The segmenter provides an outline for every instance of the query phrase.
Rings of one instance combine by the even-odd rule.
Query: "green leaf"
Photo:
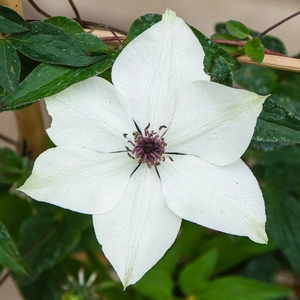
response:
[[[105,43],[99,38],[98,37],[84,31],[80,24],[74,20],[66,17],[59,16],[55,16],[47,19],[42,22],[44,22],[49,23],[58,27],[59,27],[67,33],[71,35],[75,38],[87,48],[88,52],[89,55],[105,51],[107,50],[107,47]]]
[[[0,32],[4,34],[17,33],[25,32],[29,30],[29,26],[27,22],[17,13],[13,10],[5,6],[1,5],[0,6]]]
[[[214,43],[208,38],[199,31],[191,26],[190,27],[196,36],[201,44],[205,53],[204,66],[204,71],[211,75],[211,80],[215,82],[229,86],[232,86],[232,71],[238,69],[240,65],[231,55],[226,52],[216,44]]]
[[[244,50],[251,60],[257,63],[261,63],[263,61],[264,57],[264,47],[260,39],[261,38],[254,38],[248,41],[247,41],[244,47]]]
[[[217,279],[211,283],[204,289],[202,291],[196,299],[207,300],[214,300],[218,299],[227,300],[269,300],[280,297],[286,297],[290,295],[291,291],[286,288],[264,283],[257,281],[235,276],[230,276]]]
[[[6,229],[4,225],[0,222],[0,264],[6,267],[12,271],[17,273],[20,274],[24,275],[28,274],[28,270],[26,266],[20,256],[16,247],[11,239],[9,234]]]
[[[242,39],[244,39],[248,37],[250,33],[249,34],[249,29],[242,23],[238,21],[232,20],[230,20],[226,22],[226,27],[230,34],[235,37]]]
[[[75,38],[79,41],[87,48],[89,56],[90,55],[99,53],[103,53],[103,52],[108,50],[107,46],[106,45],[100,38],[89,33],[83,32],[82,33],[78,33],[72,36]]]
[[[258,120],[253,137],[253,140],[257,141],[268,142],[300,143],[300,117],[297,116],[288,111],[278,104],[271,99],[267,98],[263,106],[263,110]]]
[[[202,246],[202,251],[206,252],[215,249],[219,252],[219,256],[215,270],[216,273],[227,271],[243,262],[248,259],[257,255],[270,252],[270,251],[274,250],[274,246],[270,243],[266,245],[258,244],[253,242],[247,238],[234,237],[227,235],[222,235],[210,239],[207,243]]]
[[[31,30],[28,32],[20,34],[13,34],[7,38],[12,44],[15,47],[23,54],[32,59],[42,62],[52,64],[57,64],[78,67],[88,66],[102,59],[106,54],[95,56],[89,56],[87,48],[83,44],[60,28],[45,22],[30,22]]]
[[[20,68],[21,68],[19,59],[15,49],[7,42],[3,39],[0,39],[0,58],[1,56],[0,63],[0,86],[4,87],[4,88],[7,94],[8,93],[15,89],[18,84],[19,84],[20,72]]]
[[[31,213],[31,207],[29,203],[25,197],[21,198],[15,195],[8,192],[0,192],[0,220],[5,226],[10,233],[13,239],[19,238],[19,229],[20,225],[25,218]]]
[[[267,95],[273,92],[277,85],[277,81],[279,77],[275,70],[256,66],[242,65],[240,69],[234,72],[234,79],[239,85],[248,90],[257,93],[261,95]]]
[[[125,45],[126,45],[143,32],[148,29],[155,24],[162,20],[162,16],[163,15],[150,13],[150,14],[143,15],[133,22],[131,26],[125,41]]]
[[[55,215],[43,214],[34,215],[26,219],[22,225],[20,233],[21,239],[19,243],[19,249],[21,253],[26,253],[26,257],[25,260],[32,273],[31,278],[20,278],[19,281],[22,285],[32,282],[45,270],[50,269],[71,253],[80,241],[82,232],[90,226],[92,225],[90,216],[81,214],[58,208],[54,208],[57,213]]]
[[[293,197],[276,188],[275,189],[267,188],[264,192],[266,202],[267,222],[267,232],[276,245],[283,253],[299,276],[300,274],[300,238],[299,234],[300,226],[300,203]]]
[[[22,158],[16,153],[12,150],[7,148],[4,148],[0,149],[0,183],[12,184],[13,183],[17,182],[21,183],[29,176],[30,172],[30,168],[28,160],[24,158]]]
[[[118,54],[117,52],[110,52],[106,58],[86,68],[75,68],[60,66],[41,64],[33,70],[19,86],[11,93],[4,98],[0,103],[0,110],[12,110],[20,108],[24,105],[32,103],[42,98],[52,95],[61,91],[73,84],[94,76],[101,74],[102,72],[111,67]]]
[[[278,39],[278,38],[271,35],[263,35],[260,39],[265,47],[273,51],[278,52],[283,54],[287,54],[286,48],[285,47],[282,41]],[[260,34],[259,33],[259,32],[251,30],[250,29],[250,34],[254,37]]]
[[[292,72],[279,72],[279,79],[275,88],[272,92],[272,98],[281,105],[293,113],[300,115],[300,101],[299,97],[300,93],[300,73]]]
[[[165,300],[172,299],[173,282],[169,274],[163,271],[159,270],[151,270],[145,274],[142,279],[135,284],[134,287],[137,290],[143,295],[150,298],[150,299]]]
[[[182,291],[187,295],[193,294],[198,292],[207,284],[209,279],[213,273],[216,266],[219,253],[214,249],[207,252],[202,255],[197,259],[191,263],[187,264],[182,271],[179,276],[179,284]]]
[[[64,16],[55,16],[48,18],[43,21],[44,23],[48,23],[53,25],[57,27],[59,27],[67,33],[71,35],[84,32],[83,28],[82,27],[79,23],[72,19]]]

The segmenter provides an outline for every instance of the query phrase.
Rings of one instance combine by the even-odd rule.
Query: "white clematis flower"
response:
[[[134,39],[122,52],[115,62],[112,72],[113,85],[99,77],[88,79],[46,99],[47,109],[54,120],[48,134],[57,147],[46,151],[36,160],[32,174],[20,190],[37,200],[50,203],[79,212],[93,215],[93,222],[97,238],[105,254],[117,272],[124,286],[135,283],[161,258],[174,241],[178,233],[182,218],[213,229],[236,235],[246,236],[258,243],[266,243],[265,223],[266,219],[263,198],[256,179],[240,157],[249,145],[265,97],[246,91],[233,89],[210,82],[208,77],[203,71],[203,50],[197,39],[187,25],[171,11],[167,10],[161,21]]]

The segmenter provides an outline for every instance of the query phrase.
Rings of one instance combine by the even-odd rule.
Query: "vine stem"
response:
[[[300,14],[300,11],[299,11],[295,13],[278,22],[267,29],[260,33],[257,37],[260,38],[275,28],[279,26],[289,20]]]
[[[210,39],[214,42],[218,44],[228,45],[239,46],[244,46],[246,42],[244,41],[229,40],[215,39]],[[287,56],[283,54],[278,52],[273,51],[267,48],[265,48],[264,51],[267,54],[281,56]]]

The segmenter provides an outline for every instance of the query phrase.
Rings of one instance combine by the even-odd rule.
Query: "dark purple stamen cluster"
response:
[[[129,140],[129,143],[134,147],[132,150],[126,147],[129,156],[134,159],[137,158],[139,163],[146,163],[149,168],[160,165],[160,162],[165,160],[164,154],[165,152],[165,148],[167,145],[163,138],[159,137],[159,131],[167,126],[161,126],[157,132],[152,131],[154,130],[149,131],[150,123],[144,130],[144,136],[138,132],[133,133],[134,140],[133,142]],[[124,137],[127,137],[127,134],[124,134]]]

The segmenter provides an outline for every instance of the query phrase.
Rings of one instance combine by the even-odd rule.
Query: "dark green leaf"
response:
[[[240,277],[229,276],[217,279],[210,284],[208,284],[206,288],[202,290],[197,299],[206,300],[215,300],[219,299],[226,300],[270,300],[279,297],[286,297],[291,294],[291,291],[286,288],[281,287],[264,283],[258,281],[247,279]]]
[[[61,91],[71,85],[75,83],[100,74],[107,69],[111,67],[118,54],[117,52],[110,52],[106,58],[86,68],[75,68],[60,66],[41,64],[30,73],[29,75],[13,92],[6,96],[0,104],[0,110],[12,110],[20,108],[24,105],[32,103],[42,98],[52,95]]]
[[[267,220],[267,232],[276,245],[283,253],[298,274],[300,276],[300,238],[299,234],[300,226],[300,204],[295,198],[281,191],[282,190],[267,188],[264,193],[266,202]]]
[[[198,39],[202,46],[205,53],[204,66],[204,70],[211,75],[211,80],[225,85],[232,86],[232,71],[239,68],[239,63],[229,54],[222,49],[216,44],[214,43],[208,38],[196,29],[191,26],[190,27]]]
[[[269,49],[273,51],[278,52],[283,54],[287,54],[286,49],[282,41],[278,39],[278,38],[271,35],[265,35],[260,38],[264,46]],[[254,37],[258,35],[259,33],[259,32],[251,30],[250,29],[250,34]]]
[[[0,192],[0,220],[5,226],[8,230],[13,238],[15,239],[19,237],[19,227],[24,218],[28,216],[31,212],[31,207],[29,203],[25,197],[21,198],[15,195],[8,192]]]
[[[173,282],[169,274],[163,271],[159,270],[151,270],[145,274],[142,279],[135,284],[134,287],[137,290],[143,295],[150,298],[150,299],[165,300],[172,299]]]
[[[274,283],[275,281],[276,276],[280,270],[281,268],[279,260],[276,255],[277,253],[275,252],[271,252],[273,253],[269,253],[255,257],[251,260],[247,262],[242,272],[242,275],[248,278],[270,283]]]
[[[11,239],[9,234],[6,229],[4,225],[0,222],[0,264],[6,267],[12,271],[24,275],[28,273],[28,269],[27,268],[20,256],[16,247]]]
[[[78,33],[72,36],[75,38],[83,44],[88,50],[88,54],[90,55],[92,54],[103,53],[103,52],[108,50],[106,45],[100,38],[89,33],[83,32],[82,33]]]
[[[0,85],[5,88],[6,93],[8,93],[15,89],[18,84],[19,84],[20,72],[20,62],[17,54],[16,51],[13,46],[12,46],[7,42],[3,39],[0,39]]]
[[[253,242],[247,238],[234,237],[227,235],[223,235],[213,238],[203,245],[202,251],[208,251],[214,249],[218,250],[219,256],[215,270],[218,273],[226,271],[235,266],[246,260],[259,254],[266,253],[274,250],[274,246],[270,243],[266,245],[258,244]]]
[[[132,23],[128,34],[125,41],[125,44],[127,44],[133,40],[133,39],[152,26],[158,22],[162,20],[162,15],[151,13],[153,14],[147,14],[140,17]]]
[[[20,231],[21,240],[19,244],[19,249],[26,257],[26,262],[32,272],[32,277],[27,279],[20,279],[20,282],[26,283],[32,282],[45,270],[50,269],[71,253],[80,241],[82,232],[91,225],[91,216],[75,213],[67,210],[57,209],[57,214],[54,216],[40,214],[27,218],[23,224]]]
[[[27,178],[30,172],[30,168],[28,160],[24,158],[22,158],[16,153],[12,150],[7,148],[3,148],[1,149],[0,150],[0,182],[3,183],[11,184],[17,182],[17,181],[21,183]]]
[[[22,67],[21,66],[20,81],[21,83],[37,66],[41,63],[31,59],[19,52],[17,52],[18,54],[19,59]]]
[[[231,35],[238,38],[243,39],[247,38],[249,35],[249,29],[242,23],[238,21],[232,20],[230,20],[226,22],[226,27],[227,29]]]
[[[0,32],[5,34],[25,32],[29,30],[29,26],[27,22],[17,13],[13,10],[5,6],[1,5],[0,6]]]
[[[75,38],[86,47],[88,51],[88,55],[89,55],[102,52],[107,50],[107,47],[105,43],[99,38],[89,33],[84,32],[84,31],[80,24],[72,19],[66,17],[58,16],[54,16],[56,17],[51,17],[43,21],[44,22],[49,23],[58,27],[59,27],[67,33],[71,35]]]
[[[296,143],[300,143],[300,118],[288,111],[278,104],[272,100],[268,98],[265,102],[263,107],[263,111],[259,117],[255,130],[254,134],[253,139],[257,141],[268,142],[275,142]]]
[[[54,16],[44,20],[43,22],[51,24],[62,29],[67,33],[71,35],[84,32],[84,31],[80,24],[74,20],[64,16]]]
[[[300,73],[292,72],[279,72],[279,79],[275,88],[272,92],[272,98],[281,105],[293,113],[300,115],[300,97],[299,99],[300,91]]]
[[[53,64],[57,64],[78,67],[88,66],[104,58],[101,56],[89,56],[87,48],[83,44],[60,28],[45,22],[30,22],[31,29],[30,31],[22,34],[13,34],[8,37],[9,41],[23,54],[35,60],[46,63]]]
[[[271,69],[258,67],[258,66],[243,65],[240,69],[234,72],[234,79],[239,85],[248,90],[257,93],[261,95],[267,95],[271,93],[275,89],[277,85],[277,81],[279,77],[276,72],[276,71]]]
[[[298,145],[283,147],[270,152],[265,153],[261,158],[257,158],[261,168],[259,175],[262,182],[264,182],[264,185],[270,187],[275,187],[284,191],[294,192],[296,190],[300,190],[300,178],[299,174],[300,166],[300,149]]]
[[[264,47],[260,39],[261,38],[254,38],[245,43],[244,50],[251,60],[257,63],[261,63],[263,61],[264,57]]]
[[[192,262],[186,265],[182,271],[179,276],[179,284],[182,291],[187,295],[193,294],[198,292],[207,284],[209,279],[213,273],[216,266],[219,253],[214,249],[203,254],[199,258]]]

